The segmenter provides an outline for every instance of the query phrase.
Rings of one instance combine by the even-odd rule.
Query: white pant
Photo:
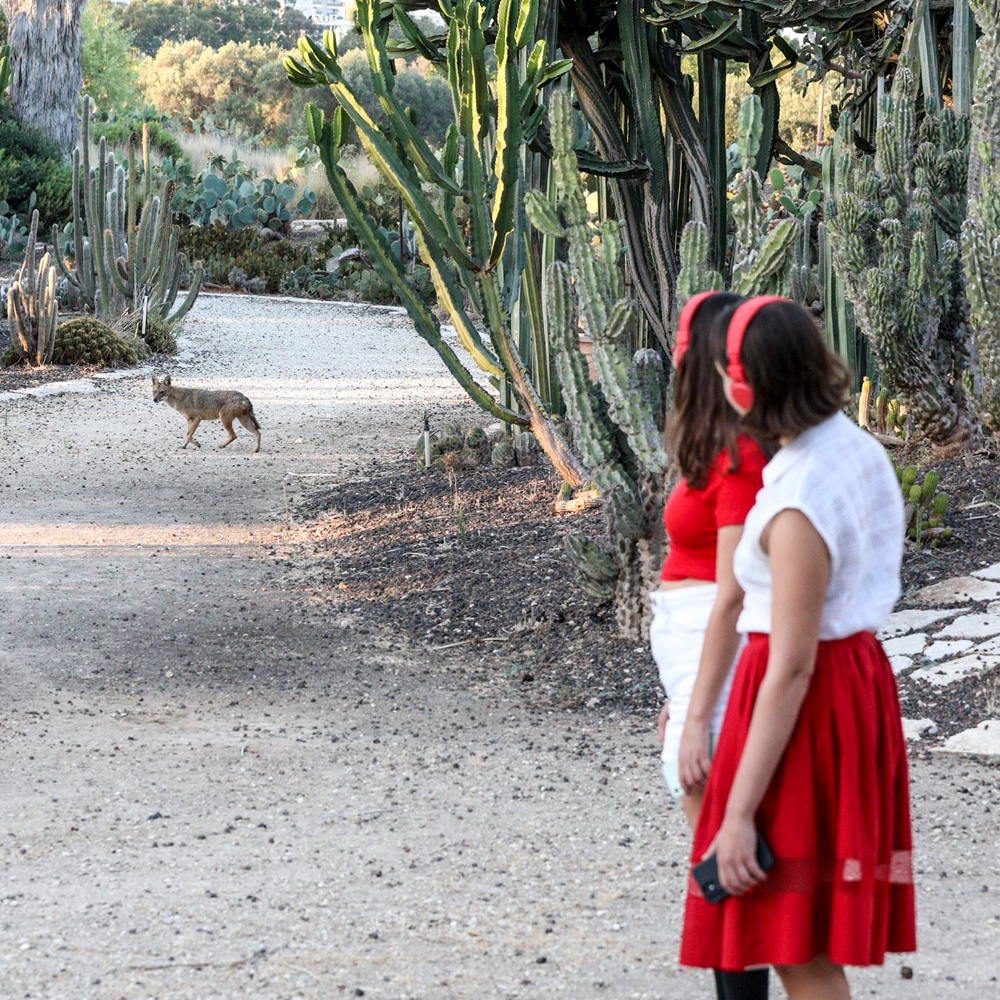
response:
[[[677,771],[680,741],[699,666],[708,621],[717,596],[717,584],[707,583],[651,592],[650,598],[653,615],[650,631],[651,652],[657,665],[661,682],[669,702],[669,720],[666,727],[662,755],[664,777],[675,798],[684,795]],[[731,669],[711,716],[709,725],[712,750],[722,725],[732,681]]]

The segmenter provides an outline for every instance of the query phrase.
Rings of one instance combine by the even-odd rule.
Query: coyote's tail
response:
[[[256,430],[261,430],[262,426],[259,422],[254,412],[252,404],[248,404],[248,414]]]

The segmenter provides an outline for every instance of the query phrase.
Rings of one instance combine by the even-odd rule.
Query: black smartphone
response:
[[[694,867],[692,874],[700,888],[705,899],[709,903],[717,903],[728,897],[729,893],[723,888],[719,880],[717,856],[713,854]],[[756,859],[762,870],[766,872],[772,868],[775,862],[775,856],[761,834],[757,832]]]

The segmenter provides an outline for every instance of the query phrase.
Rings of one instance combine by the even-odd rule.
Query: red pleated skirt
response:
[[[895,676],[877,638],[866,632],[819,644],[816,668],[789,744],[759,808],[755,823],[778,859],[765,882],[744,896],[709,905],[690,877],[680,958],[683,965],[736,971],[760,964],[798,965],[826,953],[832,962],[845,965],[881,965],[887,952],[908,952],[916,948],[908,769]],[[712,764],[691,858],[699,861],[719,830],[768,658],[768,635],[754,634],[740,659],[718,747]]]

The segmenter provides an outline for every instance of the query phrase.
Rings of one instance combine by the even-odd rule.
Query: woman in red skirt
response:
[[[737,628],[750,636],[737,670],[694,841],[693,864],[715,853],[720,884],[731,896],[714,905],[690,880],[681,952],[682,964],[731,970],[772,963],[792,1000],[850,1000],[843,966],[881,964],[886,953],[916,949],[907,760],[893,670],[875,636],[898,598],[903,534],[902,499],[895,473],[881,445],[841,413],[849,382],[847,372],[826,346],[808,313],[788,300],[761,296],[742,305],[730,319],[725,358],[718,359],[727,396],[751,434],[778,439],[782,448],[764,469],[764,485],[747,517],[733,570],[746,595]],[[758,862],[757,835],[761,834],[777,860],[766,874]]]

